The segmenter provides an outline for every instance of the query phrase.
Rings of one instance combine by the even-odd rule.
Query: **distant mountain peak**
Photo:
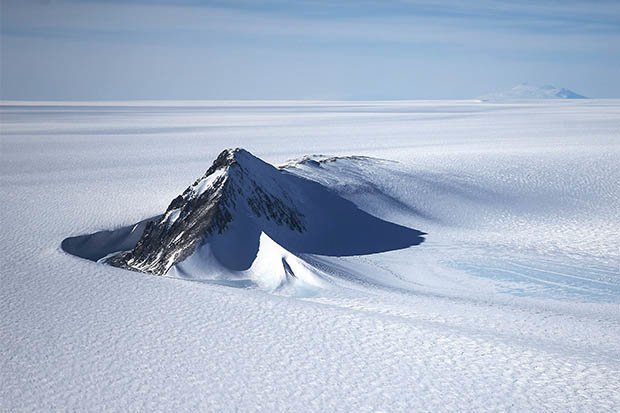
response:
[[[480,97],[481,100],[490,101],[517,100],[559,99],[586,99],[586,97],[566,88],[559,88],[552,85],[544,85],[540,86],[527,83],[521,83],[506,91],[491,93]]]

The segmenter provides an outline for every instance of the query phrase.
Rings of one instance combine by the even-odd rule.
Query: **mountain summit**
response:
[[[166,273],[171,266],[187,258],[205,237],[224,233],[237,215],[252,216],[258,221],[269,221],[270,225],[282,226],[292,231],[301,232],[305,230],[304,216],[296,207],[291,196],[291,192],[278,181],[280,173],[272,166],[255,157],[245,150],[239,148],[223,150],[203,176],[197,180],[180,195],[174,199],[159,220],[150,222],[146,227],[144,234],[132,250],[108,259],[109,264],[139,271],[162,275]]]
[[[522,83],[507,91],[492,93],[480,97],[481,100],[489,101],[512,100],[548,99],[586,99],[586,97],[565,88],[558,88],[551,85],[537,86],[526,83]]]
[[[171,202],[164,213],[125,228],[65,239],[62,245],[66,251],[81,257],[136,271],[158,275],[170,275],[195,279],[227,279],[250,278],[253,282],[267,284],[273,289],[288,281],[299,280],[299,273],[306,274],[306,281],[315,279],[310,274],[317,273],[301,258],[303,254],[335,256],[361,255],[404,248],[424,242],[423,232],[383,220],[360,209],[353,203],[318,182],[298,175],[286,168],[279,169],[265,162],[243,149],[224,149],[202,176]],[[318,161],[315,166],[319,174],[323,167]]]

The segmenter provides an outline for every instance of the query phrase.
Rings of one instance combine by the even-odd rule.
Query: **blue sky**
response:
[[[2,99],[53,100],[174,99],[421,99],[470,98],[525,82],[566,87],[591,97],[620,97],[620,1],[523,1],[473,0],[329,1],[325,0],[209,1],[57,1],[1,0],[0,49],[0,92]]]

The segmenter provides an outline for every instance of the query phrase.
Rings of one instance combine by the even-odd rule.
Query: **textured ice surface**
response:
[[[159,410],[266,411],[299,410],[410,411],[414,410],[619,411],[620,378],[620,193],[620,101],[587,100],[500,104],[469,102],[197,102],[155,105],[2,107],[1,170],[2,221],[0,302],[1,366],[0,406],[1,410]],[[288,167],[319,180],[373,215],[427,232],[426,243],[408,249],[357,257],[303,256],[304,260],[322,271],[321,286],[289,296],[269,294],[257,289],[156,277],[102,265],[64,253],[59,244],[67,236],[123,227],[161,213],[180,190],[202,173],[223,147],[244,147],[275,165],[307,154],[364,155],[397,161],[372,162],[362,157],[321,163],[318,175],[310,162]],[[275,243],[265,239],[265,248],[285,256]],[[265,255],[265,266],[272,266],[273,253]],[[265,274],[266,284],[279,281]]]

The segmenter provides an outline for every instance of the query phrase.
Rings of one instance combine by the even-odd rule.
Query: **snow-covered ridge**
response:
[[[552,85],[547,85],[539,86],[526,83],[522,83],[506,91],[495,92],[484,95],[480,97],[481,100],[490,101],[515,100],[522,100],[555,99],[586,99],[586,97],[566,88],[559,88]]]
[[[378,161],[380,160],[364,156],[331,156],[320,154],[313,154],[311,155],[306,155],[296,159],[292,159],[279,166],[279,169],[293,168],[304,165],[311,166],[319,166],[323,165],[327,163],[334,162],[340,160],[368,160],[373,159]]]

